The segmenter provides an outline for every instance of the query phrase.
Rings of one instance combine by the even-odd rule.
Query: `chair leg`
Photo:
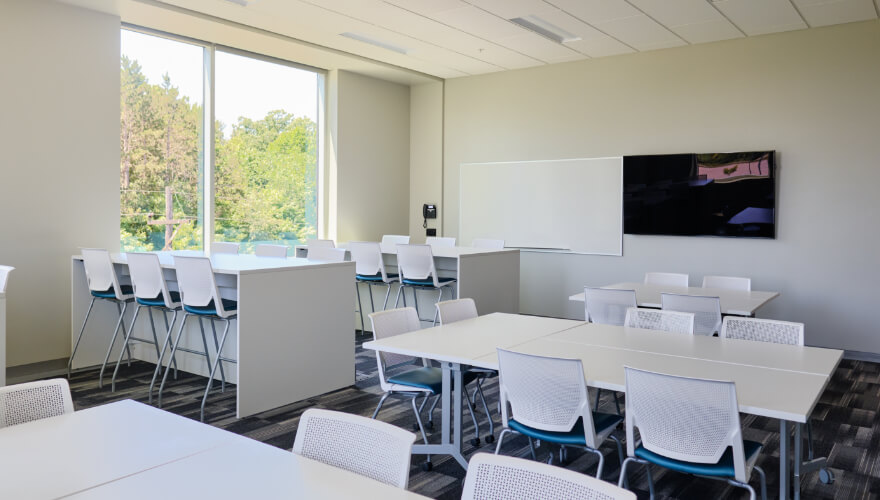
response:
[[[617,391],[613,391],[615,392],[612,392],[614,399],[616,410],[617,415],[621,415],[621,411],[619,401],[618,395]]]
[[[224,345],[228,334],[230,323],[229,319],[224,319],[225,323],[224,331],[220,340],[219,346],[217,348],[217,355],[209,376],[209,382],[206,386],[206,389],[202,400],[200,414],[200,421],[204,423],[204,415],[206,402],[211,388],[211,384],[210,382],[213,378],[218,367],[222,365],[222,362],[220,354]],[[212,319],[212,327],[213,325],[213,317]]]
[[[400,300],[401,292],[403,289],[403,285],[398,286],[398,291],[396,295],[396,299],[395,301],[394,308],[397,308]],[[405,304],[405,295],[404,297],[404,306]]]
[[[505,435],[512,431],[509,429],[503,429],[499,435],[497,444],[495,450],[494,454],[498,454],[502,445]]]
[[[417,410],[416,404],[416,400],[418,396],[414,396],[411,401],[412,406],[414,411],[419,430],[423,439],[424,444],[429,444],[426,435],[420,414]],[[431,464],[431,455],[427,455],[426,459],[426,463]]]
[[[135,310],[131,324],[123,339],[123,346],[127,346],[129,342],[138,316],[142,306],[138,305]],[[125,349],[121,349],[111,379],[111,392],[115,392],[115,385],[116,379],[121,362],[125,352]]]
[[[132,357],[130,349],[126,344],[125,349],[127,353],[127,363],[130,368],[131,365]],[[123,338],[127,335],[124,320],[121,324]],[[117,309],[120,315],[124,317],[124,308],[120,309],[120,305],[117,301]]]
[[[205,332],[203,324],[203,319],[201,316],[197,316],[201,335],[203,341],[203,345],[205,353],[207,368],[209,372],[212,368],[212,364],[210,356],[210,352],[208,346]],[[212,386],[213,384],[213,377],[208,383]]]
[[[169,325],[167,314],[168,310],[162,308],[162,313],[163,319],[165,323],[166,333],[166,341],[169,337],[171,332],[171,326],[173,326],[177,313],[176,311],[171,311],[173,314],[171,324]],[[171,361],[174,366],[174,375],[175,381],[178,377],[178,370],[177,366],[176,359],[172,359]],[[159,359],[161,360],[162,356],[164,356],[164,347]]]
[[[390,393],[385,392],[387,393],[384,393],[379,402],[371,418],[375,420],[386,399],[389,397]]]
[[[597,467],[596,478],[601,480],[602,476],[601,475],[603,470],[604,464],[604,456],[600,450],[590,448],[586,448],[587,451],[596,454],[598,457],[598,463]]]
[[[72,362],[76,353],[84,332],[85,327],[96,299],[93,295],[91,300],[86,314],[79,334],[76,341],[68,363],[67,377],[69,381],[71,376],[72,366]]]
[[[149,387],[149,403],[152,404],[153,390],[157,377],[161,370],[163,357],[172,336],[172,328],[175,322],[177,314],[177,310],[173,311],[172,319],[170,325],[168,325],[167,316],[163,313],[164,318],[165,316],[166,328],[166,336],[161,349],[160,353]],[[172,362],[174,364],[175,378],[177,374],[176,362],[172,356],[172,360],[169,364],[169,369],[171,369]],[[174,351],[174,347],[172,344],[172,352]]]
[[[628,481],[626,475],[626,468],[629,463],[633,461],[633,458],[626,458],[621,465],[621,469],[619,475],[618,486],[625,489],[629,489]]]
[[[533,439],[530,437],[528,437],[530,452],[532,460],[537,460],[536,453],[536,452]]]
[[[154,344],[155,351],[158,359],[159,351],[159,345],[153,315],[154,311],[152,307],[148,307],[147,311],[149,315],[149,317]],[[134,323],[132,321],[132,326]]]
[[[214,341],[215,348],[217,349],[216,354],[218,360],[221,356],[221,348],[217,342],[217,334],[215,326],[214,317],[209,318],[211,325]],[[225,391],[225,375],[222,363],[220,363],[219,367],[221,378],[221,393]],[[228,319],[227,321],[227,330],[228,328]]]
[[[646,475],[648,483],[649,489],[649,494],[650,500],[655,500],[655,493],[653,479],[651,471],[650,463],[645,462],[646,471]]]
[[[439,311],[440,310],[435,307],[435,312],[432,324],[432,326],[436,326],[437,321],[439,312]],[[443,290],[442,286],[438,291],[439,291],[437,302],[443,301],[442,300]]]
[[[486,414],[489,425],[489,436],[494,436],[494,425],[487,403],[481,386],[482,380],[478,380],[476,384],[476,390],[480,397],[481,403]]]
[[[416,287],[412,287],[413,300],[417,314],[421,322],[421,317],[419,305],[417,295],[418,288]]]
[[[387,305],[391,290],[391,285],[390,283],[385,285],[387,288],[383,305],[383,311],[387,309]]]
[[[178,332],[173,344],[171,354],[171,358],[174,359],[177,350],[179,346],[180,340],[185,323],[190,314],[186,312],[178,328]],[[166,369],[162,379],[158,393],[158,407],[162,408],[162,394],[171,368],[170,364]]]
[[[759,473],[759,477],[761,492],[761,500],[767,500],[767,492],[766,475],[762,468],[754,465],[753,470]]]
[[[596,396],[596,398],[594,406],[594,411],[598,411],[601,396],[602,392],[602,389],[597,389]]]
[[[429,425],[433,426],[433,417],[434,411],[436,407],[440,401],[441,398],[440,395],[437,395],[434,400],[429,410],[428,417],[428,419]]]
[[[372,290],[373,290],[373,285],[372,283],[368,283],[368,291],[367,289],[370,298],[371,312],[376,312],[375,308]],[[362,321],[362,326],[363,324],[363,319]]]
[[[117,337],[120,327],[124,323],[123,321],[124,313],[128,304],[123,302],[121,309],[117,301],[117,308],[119,311],[119,317],[109,346],[99,373],[99,388],[103,388],[103,375]],[[122,350],[126,350],[124,346]]]
[[[479,430],[479,425],[476,418],[473,406],[468,398],[468,394],[467,390],[462,390],[462,396],[466,405],[470,415],[475,428],[474,435],[474,446],[479,446],[480,433]]]
[[[364,334],[365,325],[363,311],[362,303],[360,293],[360,288],[359,283],[356,279],[355,284],[356,295],[358,307],[358,312],[360,317],[361,323],[361,333]]]

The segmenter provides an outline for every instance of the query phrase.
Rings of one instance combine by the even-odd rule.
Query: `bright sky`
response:
[[[231,131],[231,125],[241,116],[253,119],[262,119],[268,111],[281,109],[297,116],[305,116],[317,122],[317,87],[318,77],[316,73],[223,52],[217,50],[215,58],[215,106],[215,117],[224,124],[224,134],[228,136]],[[203,47],[126,30],[121,30],[121,52],[141,65],[144,74],[150,83],[161,84],[163,75],[167,73],[170,77],[172,85],[177,87],[182,95],[189,97],[191,103],[203,103]]]

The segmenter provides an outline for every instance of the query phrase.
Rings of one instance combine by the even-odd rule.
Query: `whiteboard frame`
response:
[[[617,253],[591,252],[584,252],[566,249],[524,247],[504,247],[518,249],[522,252],[539,253],[551,253],[606,256],[623,257],[624,224],[623,215],[623,183],[624,179],[623,160],[623,156],[602,156],[600,157],[585,157],[542,160],[503,161],[487,162],[464,162],[459,164],[458,195],[459,210],[458,219],[458,232],[457,237],[461,237],[461,232],[463,215],[461,203],[462,199],[461,195],[462,187],[462,175],[466,166],[487,165],[519,164],[538,163],[551,163],[584,160],[607,160],[620,159],[621,163],[619,184],[621,192],[620,215],[619,247]]]

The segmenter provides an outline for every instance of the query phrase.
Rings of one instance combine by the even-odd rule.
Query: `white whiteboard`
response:
[[[459,240],[461,245],[469,245],[474,238],[489,238],[504,239],[507,247],[559,250],[590,254],[622,255],[622,157],[603,158],[462,164],[460,170],[460,207]]]

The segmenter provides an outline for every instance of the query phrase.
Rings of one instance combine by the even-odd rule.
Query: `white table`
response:
[[[6,292],[0,292],[0,388],[6,384]]]
[[[352,287],[355,272],[353,263],[322,263],[294,258],[273,258],[250,255],[215,254],[211,258],[221,296],[238,301],[237,319],[232,321],[223,357],[237,360],[237,364],[223,363],[227,380],[237,384],[237,414],[240,418],[342,388],[355,383],[354,360],[355,340],[350,322]],[[99,365],[104,360],[118,313],[113,305],[99,300],[94,307],[81,343],[74,359],[74,369]],[[81,256],[72,258],[71,348],[76,342],[90,299]],[[207,376],[209,372],[203,357],[178,351],[178,369]],[[189,319],[180,346],[203,350],[198,321]],[[170,290],[177,290],[173,258],[174,252],[158,252]],[[153,345],[136,343],[132,352],[136,358],[155,363],[156,355]],[[129,283],[125,254],[113,254],[111,258],[123,284]],[[152,338],[148,315],[142,311],[135,329],[135,336],[147,339]],[[154,319],[160,343],[165,339],[165,324],[159,312],[154,312]],[[109,378],[122,342],[117,341],[105,379]],[[135,307],[129,304],[124,325],[129,326]],[[207,335],[211,337],[210,325],[206,322]],[[167,351],[163,363],[170,362]],[[195,252],[181,252],[189,256]],[[178,314],[178,323],[184,314]]]
[[[579,324],[561,324],[555,319],[510,315],[502,320],[496,314],[458,323],[413,332],[364,344],[365,348],[439,360],[443,369],[443,436],[440,444],[414,447],[414,453],[451,454],[466,468],[466,462],[461,453],[461,367],[465,365],[498,369],[497,351],[476,355],[490,346],[539,355],[579,359],[583,361],[588,386],[625,392],[624,365],[692,377],[731,380],[735,382],[741,412],[780,419],[780,497],[789,498],[790,423],[795,424],[794,475],[795,497],[799,498],[801,475],[825,466],[824,457],[804,464],[802,457],[800,433],[842,356],[842,351],[807,347],[777,345],[742,340],[687,336],[605,325]],[[516,326],[517,335],[509,335],[495,327],[503,323]],[[529,334],[526,322],[534,324],[547,321],[544,327]],[[453,416],[448,414],[449,403],[455,403]],[[480,339],[462,343],[473,336]]]
[[[601,287],[605,288],[635,290],[638,307],[661,308],[661,293],[670,293],[697,296],[716,296],[720,298],[722,313],[730,315],[753,316],[756,310],[780,294],[778,292],[758,291],[748,291],[695,287],[679,287],[631,282],[624,282]],[[584,293],[580,292],[569,297],[570,301],[584,302]]]
[[[19,500],[61,498],[100,499],[214,498],[219,499],[263,498],[353,498],[383,499],[425,498],[347,471],[322,464],[247,438],[162,411],[146,405],[127,400],[66,415],[6,428],[0,430],[0,497]]]
[[[520,251],[517,249],[493,249],[456,246],[458,247],[436,247],[432,248],[436,268],[440,276],[457,278],[455,287],[457,298],[474,298],[481,313],[503,312],[512,313],[519,313]],[[380,244],[387,272],[397,273],[396,245]],[[420,316],[425,319],[434,317],[434,301],[423,300],[420,306]],[[362,289],[364,316],[371,311],[369,296],[365,294],[366,285]],[[374,287],[383,294],[374,296],[375,308],[380,308],[384,299],[384,290],[380,287]],[[296,246],[295,251],[297,257],[304,257],[308,254],[306,246]],[[393,307],[396,290],[392,290],[388,307]],[[367,331],[371,328],[370,321],[365,320]],[[346,248],[347,243],[341,243],[338,248]],[[444,296],[444,300],[449,300],[447,292]],[[346,258],[351,258],[347,251]],[[357,325],[360,329],[359,319]]]

